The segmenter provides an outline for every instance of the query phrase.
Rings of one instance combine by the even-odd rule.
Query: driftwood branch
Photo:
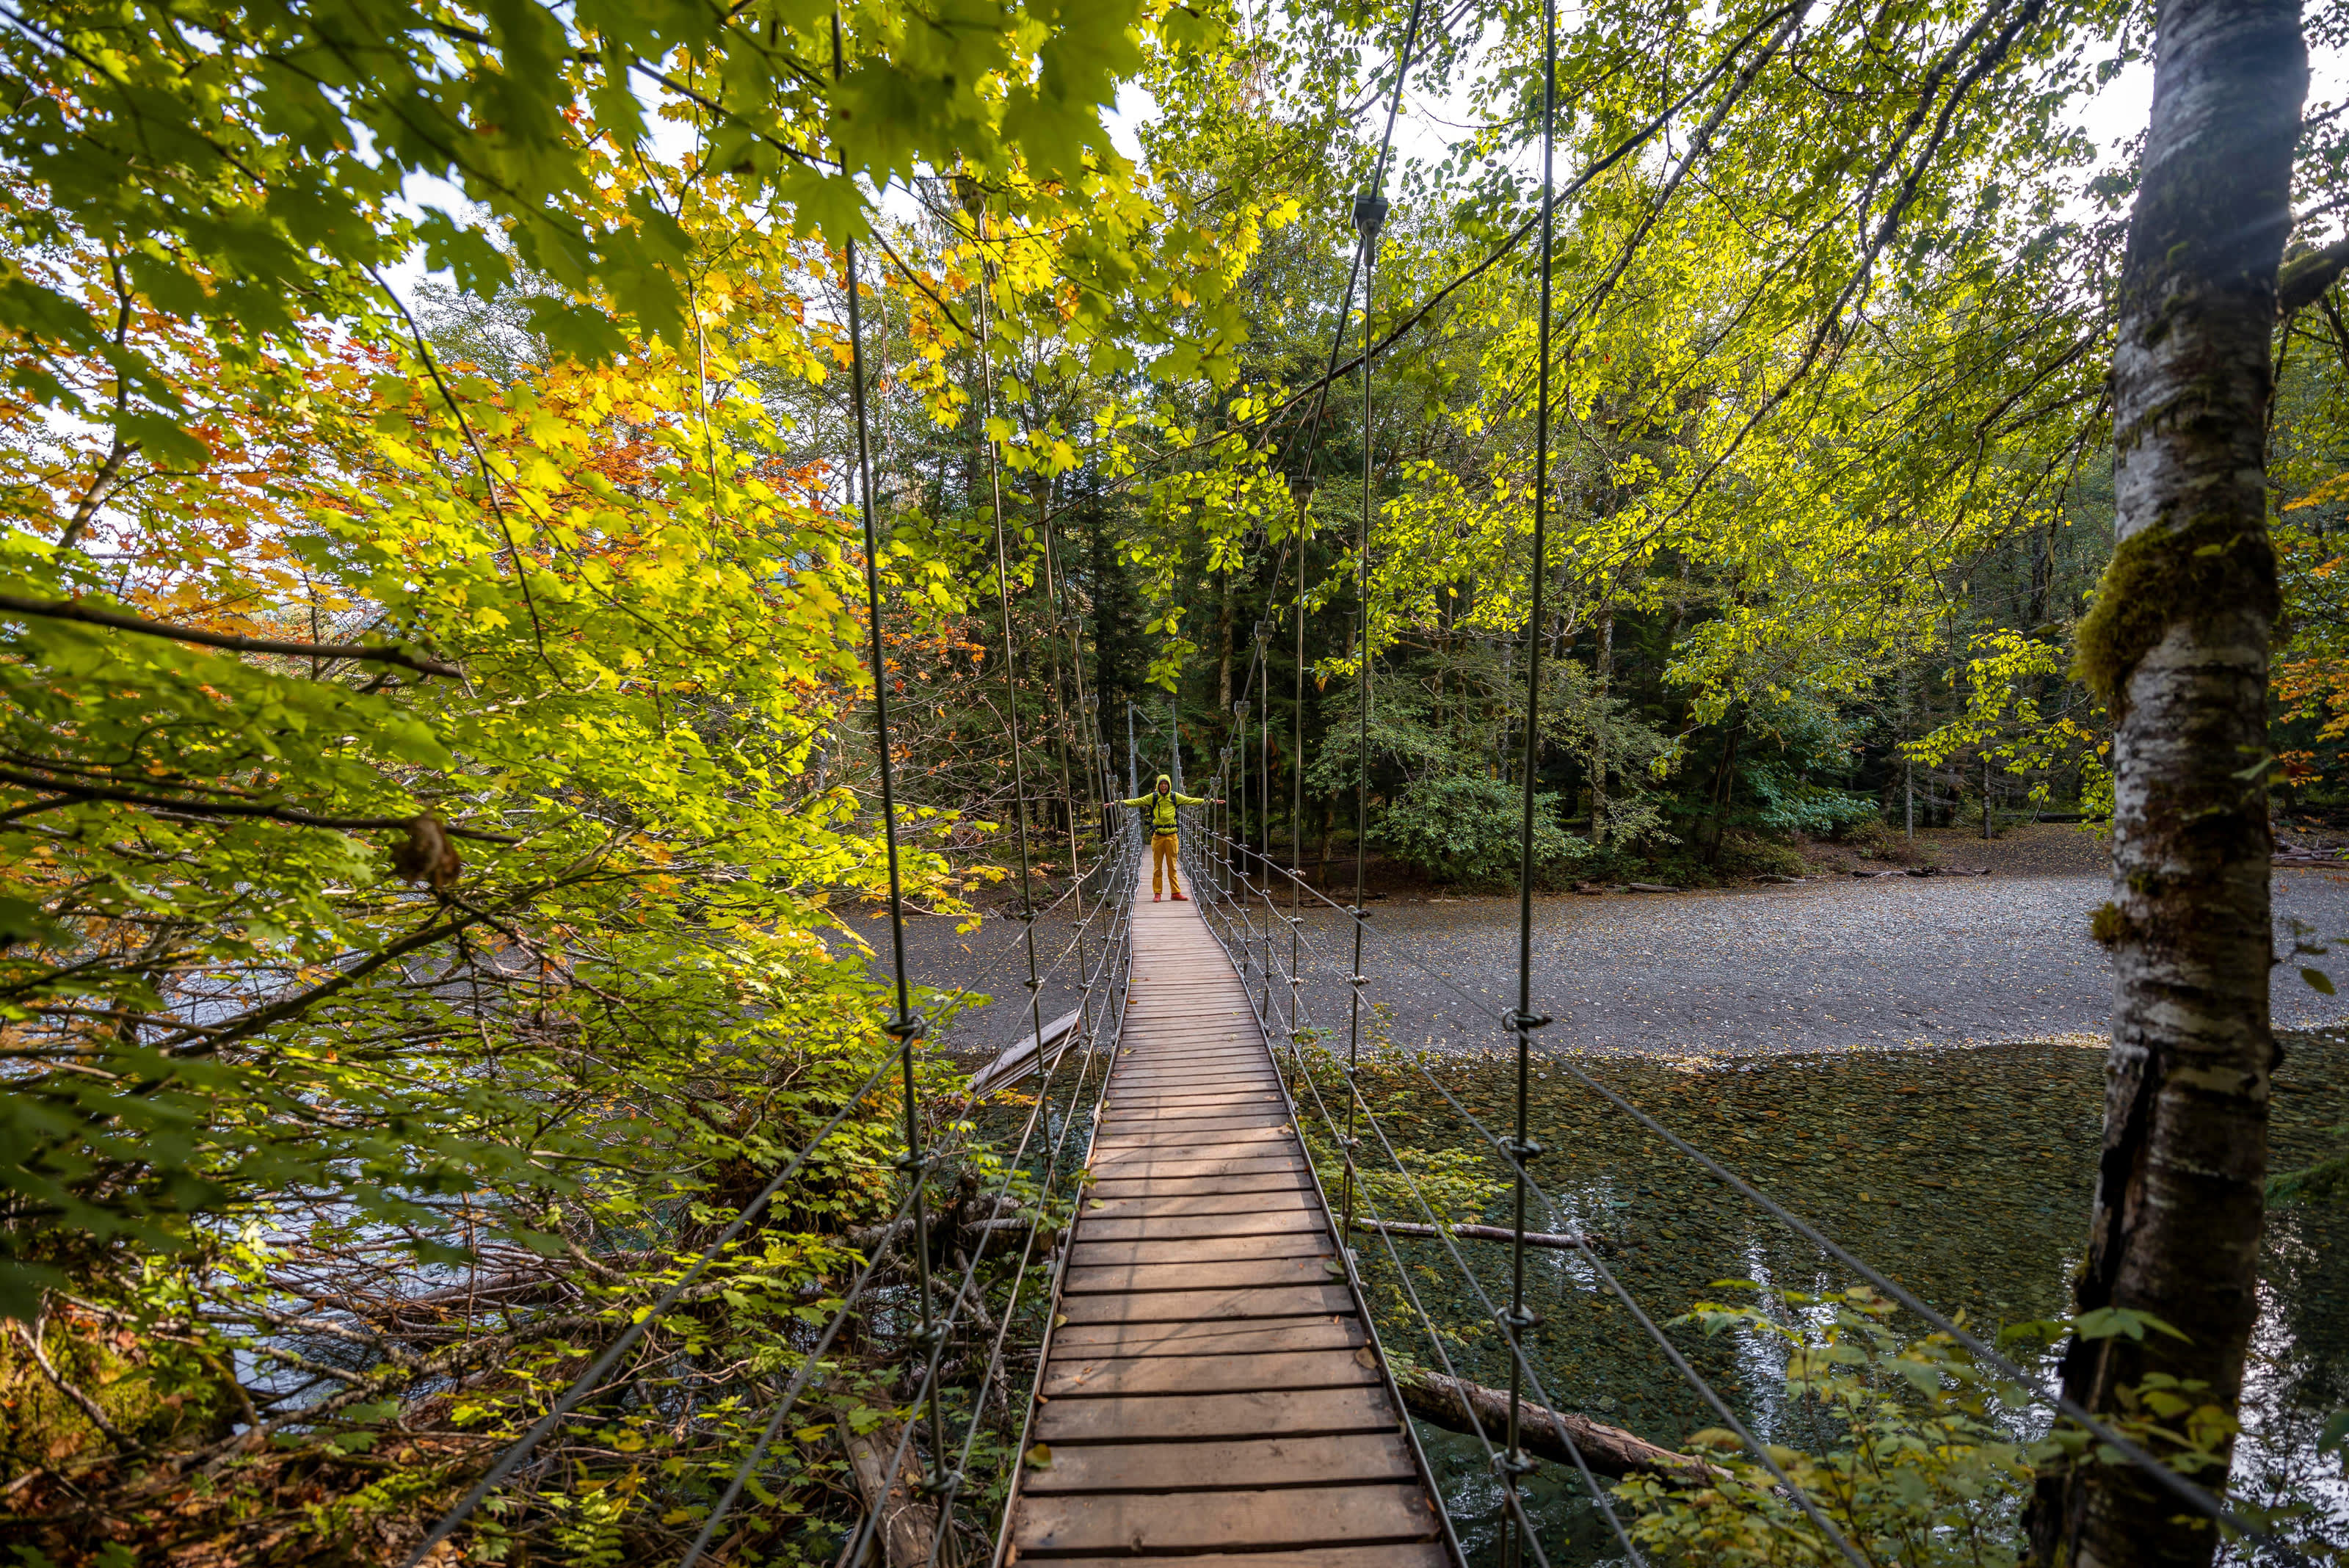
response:
[[[837,1410],[837,1432],[848,1456],[856,1488],[881,1546],[885,1568],[929,1568],[937,1525],[936,1507],[921,1498],[922,1475],[913,1445],[907,1443],[896,1475],[888,1475],[889,1459],[896,1451],[901,1430],[897,1423],[884,1421],[866,1433],[856,1432],[850,1419],[851,1407],[843,1403]]]
[[[334,645],[226,634],[150,620],[133,615],[103,609],[75,600],[48,601],[0,594],[0,613],[68,620],[233,651],[254,652],[331,660],[345,659],[397,665],[422,674],[463,679],[463,671],[458,666],[393,645]]]
[[[1613,1252],[1615,1244],[1607,1239],[1586,1234],[1534,1232],[1528,1231],[1524,1237],[1526,1246],[1551,1250],[1578,1250],[1586,1245],[1593,1251]],[[1355,1230],[1403,1237],[1433,1238],[1442,1233],[1435,1226],[1410,1222],[1382,1221],[1357,1219],[1352,1225]],[[1513,1243],[1516,1236],[1507,1228],[1477,1224],[1464,1224],[1448,1227],[1454,1238]]]
[[[1522,1399],[1520,1403],[1520,1441],[1525,1451],[1537,1458],[1571,1464],[1568,1438],[1594,1474],[1618,1479],[1643,1473],[1682,1485],[1709,1485],[1718,1471],[1702,1460],[1665,1449],[1628,1431]],[[1506,1439],[1509,1399],[1506,1392],[1425,1370],[1396,1368],[1396,1384],[1410,1412],[1448,1430],[1473,1434],[1479,1428],[1497,1447]]]

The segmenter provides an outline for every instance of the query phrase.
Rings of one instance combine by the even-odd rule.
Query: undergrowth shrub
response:
[[[1524,802],[1519,787],[1486,775],[1428,775],[1412,783],[1390,807],[1374,831],[1378,839],[1392,854],[1444,881],[1472,886],[1488,886],[1513,880],[1519,864]],[[1572,837],[1557,826],[1558,795],[1547,793],[1536,795],[1533,851],[1537,874],[1588,854],[1588,841]]]
[[[2015,1568],[2027,1560],[2022,1512],[2040,1472],[2099,1459],[2088,1432],[2064,1424],[2049,1432],[2034,1416],[2034,1397],[1945,1333],[1904,1340],[1889,1324],[1897,1307],[1865,1286],[1823,1295],[1772,1291],[1754,1303],[1697,1303],[1682,1323],[1754,1336],[1785,1358],[1788,1404],[1764,1446],[1774,1462],[1868,1562],[1912,1568]],[[1841,1553],[1768,1469],[1726,1428],[1697,1431],[1685,1445],[1718,1467],[1714,1486],[1678,1491],[1652,1477],[1631,1477],[1615,1490],[1638,1511],[1630,1532],[1651,1563],[1698,1568],[1758,1568],[1840,1561]],[[2120,1394],[2121,1413],[2106,1417],[2128,1437],[2165,1452],[2179,1473],[2218,1485],[2238,1424],[2200,1386],[2158,1375]],[[2236,1494],[2229,1505],[2306,1563],[2341,1563],[2344,1549],[2321,1505],[2304,1498],[2261,1507]],[[2011,1357],[2025,1366],[2063,1334],[2093,1339],[2175,1332],[2147,1314],[2106,1308],[2073,1320],[2010,1324],[2000,1336]]]

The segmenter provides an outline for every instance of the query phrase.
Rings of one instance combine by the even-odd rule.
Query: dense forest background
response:
[[[1784,872],[1816,836],[1909,857],[1909,827],[2106,815],[2109,671],[2077,655],[2111,547],[2116,260],[2137,174],[2079,130],[2078,107],[2145,60],[2149,15],[2115,0],[1606,5],[1560,36],[1554,318],[1540,329],[1537,6],[1107,3],[411,6],[408,5],[34,5],[0,29],[0,1508],[34,1562],[400,1562],[566,1387],[585,1401],[434,1561],[674,1561],[709,1531],[735,1561],[831,1561],[865,1520],[895,1565],[977,1550],[1019,1452],[996,1330],[1037,1309],[1013,1288],[1069,1212],[1063,1117],[979,1106],[893,1001],[891,900],[947,917],[1097,897],[1123,864],[1103,799],[1169,764],[1237,799],[1240,828],[1334,877],[1366,755],[1367,843],[1383,870],[1490,888],[1512,877],[1527,639],[1546,649],[1536,776],[1542,882]],[[2349,645],[2338,537],[2349,507],[2349,335],[2341,104],[2318,94],[2300,149],[2269,466],[2283,594],[2270,755],[2244,760],[2293,818],[2348,809]],[[970,1438],[968,1515],[904,1537],[902,1500],[947,1453],[931,1386]],[[1528,624],[1536,380],[1554,377],[1545,612]],[[1407,114],[1446,131],[1443,158],[1388,159],[1382,111],[1400,64]],[[904,1001],[936,1026],[987,997],[915,977]],[[1373,186],[1392,202],[1367,278],[1350,213]],[[882,812],[875,680],[891,694],[895,839]],[[931,1331],[930,1273],[957,1286],[951,1331]],[[2319,53],[2349,46],[2338,9],[2306,19]]]

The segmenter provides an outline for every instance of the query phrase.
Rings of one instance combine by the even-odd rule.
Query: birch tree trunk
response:
[[[2149,1312],[2185,1334],[2072,1341],[2062,1364],[2065,1391],[2092,1411],[2126,1416],[2129,1391],[2156,1373],[2206,1384],[2205,1398],[2234,1410],[2254,1316],[2271,1064],[2267,685],[2278,587],[2265,521],[2263,457],[2279,263],[2290,220],[2292,156],[2308,77],[2296,0],[2161,0],[2157,17],[2155,99],[2122,279],[2114,374],[2117,549],[2079,639],[2078,675],[2110,701],[2115,718],[2114,898],[2094,919],[2116,975],[2104,1145],[2077,1306]],[[2218,1536],[2130,1468],[2089,1462],[2042,1475],[2029,1525],[2037,1559],[2071,1567],[2208,1564]]]

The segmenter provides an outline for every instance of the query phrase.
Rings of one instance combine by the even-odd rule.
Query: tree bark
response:
[[[2117,548],[2080,635],[2077,671],[2114,712],[2114,898],[2094,919],[2116,975],[2105,1133],[2086,1259],[2075,1286],[2077,1308],[2148,1312],[2183,1334],[2070,1341],[2062,1364],[2065,1391],[2092,1411],[2127,1416],[2130,1392],[2158,1373],[2207,1385],[2200,1397],[2234,1409],[2255,1306],[2271,1065],[2267,685],[2278,587],[2267,528],[2263,461],[2279,263],[2290,219],[2291,161],[2308,76],[2296,0],[2161,0],[2157,19],[2154,105],[2121,284],[2114,373]],[[2131,1468],[2090,1460],[2042,1474],[2028,1521],[2035,1557],[2069,1567],[2208,1564],[2218,1536]]]

